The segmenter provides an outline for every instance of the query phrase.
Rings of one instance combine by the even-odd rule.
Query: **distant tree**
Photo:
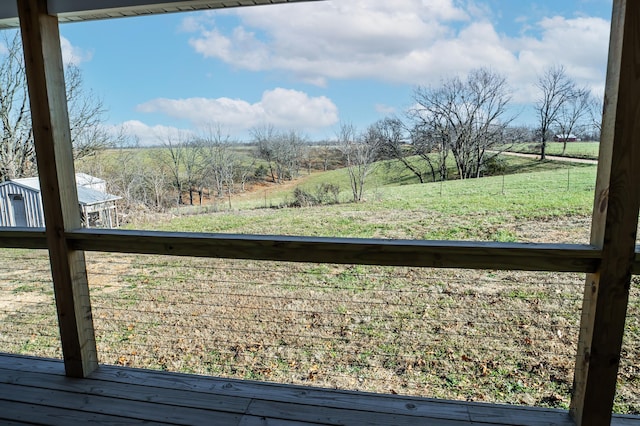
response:
[[[292,130],[285,132],[276,131],[272,125],[267,125],[250,130],[256,147],[256,156],[260,159],[267,162],[271,178],[274,183],[280,183],[286,180],[290,180],[297,176],[300,170],[303,153],[303,148],[306,143],[305,139],[299,132]]]
[[[507,144],[509,150],[509,145],[518,143],[535,142],[537,138],[537,134],[535,130],[529,126],[517,125],[508,126],[505,130],[504,139],[505,144]]]
[[[278,136],[274,126],[269,124],[251,129],[251,133],[256,149],[256,157],[267,162],[270,177],[274,183],[279,183],[280,176],[277,171],[277,163],[276,159],[278,155],[276,144]]]
[[[224,132],[219,125],[211,125],[200,138],[203,150],[203,155],[205,166],[205,173],[207,185],[214,187],[215,196],[222,197],[233,192],[233,183],[234,169],[237,163],[236,155],[233,150],[233,146],[234,142],[229,134]]]
[[[586,118],[589,114],[590,104],[592,97],[590,90],[587,88],[575,88],[560,108],[555,121],[560,135],[564,136],[563,141],[563,145],[562,156],[566,151],[567,143],[569,136],[575,132],[578,132],[579,128],[583,125]]]
[[[438,131],[439,125],[436,121],[436,117],[421,117],[421,123],[416,123],[410,133],[410,137],[413,151],[423,159],[428,166],[432,181],[443,180],[448,180],[448,174],[447,159],[450,153],[449,145],[449,141],[446,134]]]
[[[590,139],[599,141],[602,128],[602,121],[604,105],[604,97],[600,96],[592,95],[589,102],[589,109],[588,113],[591,126],[592,130],[592,134]]]
[[[314,161],[316,158],[316,150],[309,144],[304,144],[301,148],[301,162],[302,166],[306,169],[308,175],[310,175],[312,171],[314,165]]]
[[[203,156],[203,148],[202,141],[197,138],[191,138],[183,143],[182,160],[185,182],[189,195],[189,204],[194,206],[194,193],[198,192],[199,200],[199,204],[202,204],[203,184],[205,166]]]
[[[342,123],[337,136],[339,146],[344,156],[344,159],[348,173],[354,202],[358,202],[362,201],[366,180],[378,155],[379,150],[378,141],[375,134],[375,130],[370,127],[363,135],[358,135],[355,126],[350,123]]]
[[[18,33],[6,35],[0,39],[0,87],[0,118],[1,122],[0,135],[0,181],[34,175],[36,171],[36,162],[30,111],[21,41]],[[65,67],[65,77],[67,88],[67,99],[72,143],[76,159],[92,154],[96,151],[112,144],[110,136],[102,126],[104,111],[103,103],[92,94],[84,89],[80,70],[72,64]]]
[[[558,120],[560,114],[565,106],[574,96],[577,90],[576,83],[566,73],[564,66],[553,66],[546,69],[538,78],[537,85],[540,95],[535,105],[535,110],[538,119],[541,161],[546,159],[546,148],[551,130]]]
[[[511,96],[505,77],[487,69],[471,70],[465,80],[455,77],[445,81],[438,87],[418,87],[414,92],[415,107],[409,111],[409,116],[414,122],[412,138],[422,152],[423,157],[431,164],[432,174],[435,168],[427,153],[440,152],[439,166],[442,178],[446,173],[446,157],[450,151],[455,161],[459,177],[463,179],[480,176],[484,163],[490,158],[497,155],[495,151],[504,141],[505,132],[513,118],[506,115],[507,109]]]
[[[307,144],[306,138],[297,130],[290,130],[280,134],[278,146],[278,155],[276,160],[279,164],[284,176],[286,180],[291,180],[299,175],[304,153],[304,149]]]
[[[171,181],[176,194],[176,203],[179,207],[183,202],[182,195],[184,188],[183,170],[184,166],[184,158],[186,153],[188,137],[185,133],[176,131],[167,134],[159,138],[161,146],[158,150],[154,151],[155,156],[158,164],[165,170]]]
[[[405,125],[400,119],[393,117],[389,117],[378,121],[372,125],[372,132],[378,140],[378,144],[382,155],[387,158],[397,160],[407,169],[417,177],[420,183],[424,183],[427,172],[418,161],[414,160],[416,155],[422,157],[422,152],[424,152],[424,145],[415,139],[407,140],[406,136]],[[431,166],[432,176],[433,174],[433,167]],[[431,161],[428,157],[426,161]],[[431,150],[429,149],[429,155]]]
[[[92,92],[85,89],[80,69],[73,65],[68,65],[65,70],[65,77],[67,92],[67,101],[73,152],[75,160],[91,155],[101,150],[117,145],[123,136],[121,132],[115,135],[110,132],[103,126],[106,109],[102,101]]]
[[[342,154],[340,150],[329,141],[325,141],[320,144],[315,151],[315,155],[320,159],[322,166],[323,171],[327,171],[331,168],[336,167],[342,160]]]

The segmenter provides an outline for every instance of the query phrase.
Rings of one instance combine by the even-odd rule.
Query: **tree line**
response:
[[[533,128],[512,125],[516,116],[509,113],[512,94],[505,76],[486,68],[471,70],[464,79],[457,76],[444,80],[438,86],[417,86],[413,92],[413,105],[401,116],[388,117],[374,123],[361,133],[356,132],[351,124],[342,124],[336,139],[344,154],[354,201],[361,201],[366,178],[375,161],[382,159],[397,160],[421,182],[452,179],[449,162],[455,163],[455,179],[477,178],[495,171],[497,156],[516,142],[537,141],[541,160],[545,160],[548,141],[555,135],[564,143],[563,155],[571,134],[588,134],[590,138],[599,139],[602,102],[585,87],[579,87],[562,66],[551,66],[539,76],[536,85],[539,97],[533,106],[537,122]]]

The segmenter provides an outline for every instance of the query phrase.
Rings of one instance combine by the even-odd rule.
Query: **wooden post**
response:
[[[75,178],[58,23],[57,17],[47,14],[47,0],[17,0],[31,109],[35,145],[45,217],[46,234],[55,293],[59,324],[66,374],[75,377],[85,377],[98,365],[88,288],[84,252],[70,249],[65,236],[65,231],[81,228],[81,223]]]
[[[591,244],[603,249],[601,263],[596,273],[588,275],[586,281],[574,382],[574,393],[571,405],[571,412],[578,425],[599,425],[610,424],[624,329],[633,261],[635,257],[636,235],[640,202],[640,190],[637,184],[640,180],[640,90],[640,1],[614,0],[611,39],[602,131],[591,236]]]

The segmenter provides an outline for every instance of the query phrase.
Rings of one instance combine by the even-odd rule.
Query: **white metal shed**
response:
[[[0,184],[0,226],[9,227],[45,227],[39,178],[35,177],[11,180]],[[121,198],[97,189],[106,187],[105,181],[85,174],[76,174],[78,198],[84,227],[114,228],[118,226],[116,201]]]

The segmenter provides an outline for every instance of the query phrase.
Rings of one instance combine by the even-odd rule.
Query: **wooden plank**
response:
[[[247,411],[247,415],[266,417],[327,425],[357,425],[362,426],[373,425],[414,426],[418,423],[457,426],[461,425],[461,420],[454,420],[450,419],[407,416],[377,412],[361,411],[353,409],[339,409],[323,406],[285,403],[272,401],[253,400]],[[464,420],[463,423],[469,424],[469,420]]]
[[[87,412],[72,411],[62,408],[12,401],[4,401],[0,400],[0,423],[4,426],[12,425],[39,424],[43,425],[58,426],[80,425],[94,423],[104,426],[115,426],[143,424],[148,425],[148,421]]]
[[[232,235],[193,233],[173,233],[163,232],[84,229],[69,231],[65,235],[73,248],[80,250],[226,258],[282,261],[424,267],[490,269],[578,272],[595,271],[600,257],[600,251],[589,245],[434,241],[333,238],[283,236]]]
[[[471,421],[500,425],[525,426],[545,426],[549,425],[564,426],[574,426],[575,424],[568,411],[562,410],[546,409],[534,407],[518,407],[502,405],[477,404],[468,407]]]
[[[640,425],[640,416],[617,415],[613,415],[611,423],[611,426],[636,426]]]
[[[631,275],[634,268],[636,236],[640,203],[640,193],[637,184],[640,180],[640,148],[636,140],[640,134],[640,62],[637,58],[640,53],[640,39],[637,34],[640,27],[640,3],[636,1],[614,0],[612,26],[602,138],[592,225],[591,244],[602,248],[602,260],[596,273],[587,276],[574,383],[574,393],[571,405],[571,411],[578,425],[599,425],[610,424],[626,315]]]
[[[242,414],[192,408],[175,405],[162,405],[149,402],[106,397],[94,394],[59,391],[53,393],[50,389],[27,386],[11,385],[0,383],[0,410],[10,407],[13,403],[18,402],[49,407],[60,408],[73,412],[91,413],[122,417],[145,421],[183,425],[217,424],[230,425],[238,424]]]
[[[261,399],[280,402],[295,401],[309,405],[323,405],[336,408],[350,408],[374,412],[383,412],[406,415],[448,418],[464,420],[469,418],[465,404],[454,401],[438,400],[415,397],[366,393],[271,383],[266,383],[157,371],[100,365],[88,378],[96,383],[107,382],[115,382],[125,384],[133,384],[160,389],[169,389],[206,393],[213,396],[220,395],[251,399]],[[63,374],[63,366],[61,361],[16,355],[0,355],[0,369],[59,375]]]
[[[264,383],[162,372],[141,370],[119,367],[101,366],[89,376],[93,379],[103,381],[115,381],[159,388],[188,390],[207,393],[213,395],[222,395],[281,402],[294,401],[301,404],[354,409],[365,411],[406,415],[465,420],[469,417],[465,406],[455,402],[403,396],[364,393],[268,383]]]
[[[213,395],[209,393],[180,390],[173,388],[161,388],[138,384],[104,381],[94,379],[88,380],[77,379],[59,375],[0,369],[1,373],[0,383],[13,384],[23,386],[29,386],[58,391],[73,392],[85,395],[97,395],[122,400],[149,402],[160,405],[174,405],[182,407],[238,413],[244,413],[248,406],[251,399],[245,397],[222,395]]]
[[[41,161],[37,161],[45,218],[46,234],[55,292],[63,352],[67,375],[83,377],[97,366],[96,350],[90,305],[84,252],[68,248],[63,230],[80,228],[81,223],[75,178],[59,32],[57,19],[47,14],[46,0],[18,0],[18,5],[29,95],[36,155]]]
[[[72,379],[63,376],[63,366],[61,361],[14,355],[0,355],[0,380],[20,387],[48,390],[47,399],[55,400],[58,392],[77,395],[77,399],[95,396],[110,398],[114,407],[118,407],[121,399],[153,403],[152,410],[163,413],[172,406],[230,412],[240,415],[248,400],[254,399],[253,409],[257,414],[244,414],[239,421],[242,426],[267,425],[302,426],[316,423],[322,419],[360,424],[368,421],[377,424],[514,425],[567,424],[567,411],[541,408],[437,400],[393,395],[385,395],[226,379],[101,365],[88,379]],[[107,416],[93,419],[102,423],[106,421],[119,422],[105,414],[97,414],[72,408],[64,409],[32,404],[28,408],[37,416],[50,411],[62,420],[55,422],[39,417],[19,417],[12,420],[29,419],[49,424],[61,424],[82,423],[91,416]],[[640,416],[615,416],[612,425],[640,425]],[[0,399],[0,415],[4,403]],[[10,404],[24,404],[24,401]],[[174,389],[176,398],[172,399]]]
[[[62,375],[65,373],[63,361],[58,359],[42,358],[13,354],[0,353],[0,368],[18,371],[31,371],[52,374]]]
[[[317,423],[312,423],[280,419],[268,418],[270,417],[254,416],[244,415],[241,420],[238,426],[304,426],[317,425]]]

